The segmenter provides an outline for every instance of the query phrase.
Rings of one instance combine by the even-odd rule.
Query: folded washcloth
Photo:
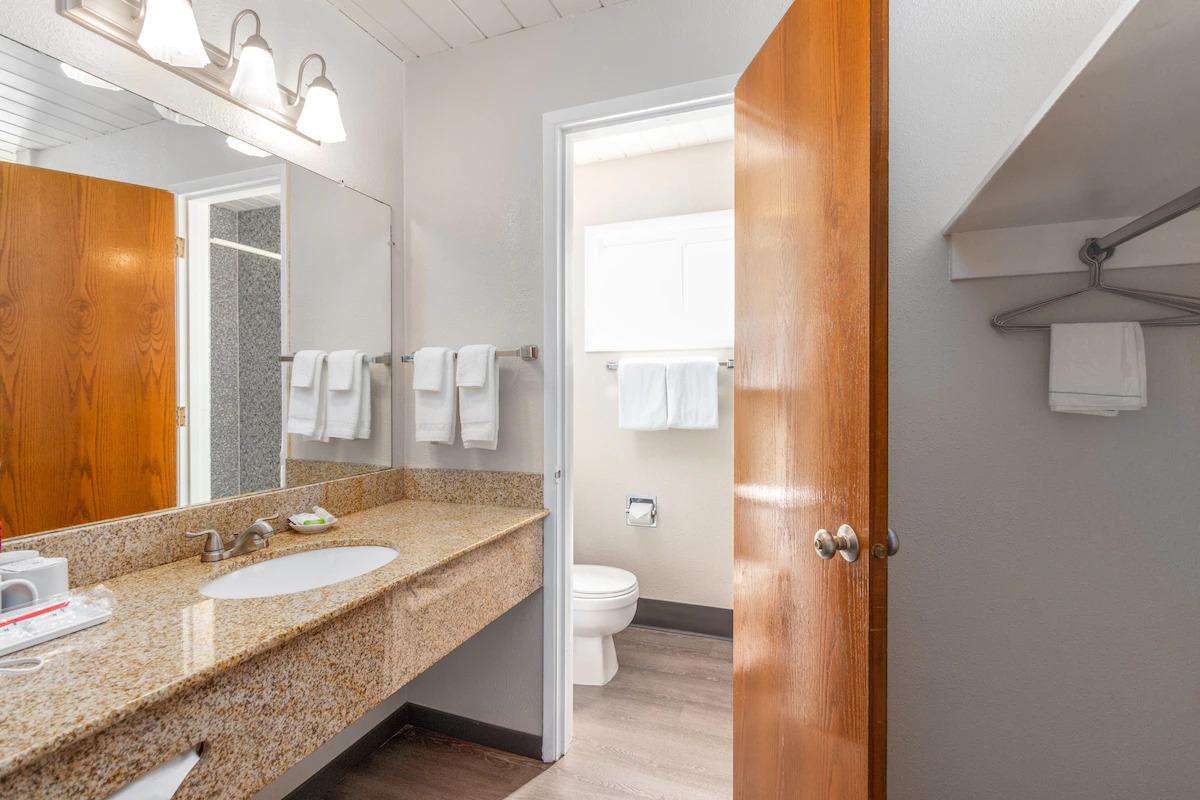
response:
[[[498,443],[499,413],[499,374],[494,345],[469,345],[458,351],[459,375],[464,375],[461,365],[466,364],[465,383],[455,380],[458,385],[463,444],[465,448],[496,450]],[[481,365],[484,373],[481,381],[477,373]]]
[[[292,362],[290,386],[295,387],[311,387],[318,374],[317,369],[318,363],[328,355],[324,351],[314,350],[303,350],[294,354]]]
[[[328,377],[326,431],[328,437],[345,439],[366,438],[360,436],[360,418],[364,410],[364,402],[368,418],[367,427],[369,432],[369,418],[370,378],[365,354],[359,350],[343,350],[330,353],[328,361]]]
[[[1051,326],[1049,400],[1052,411],[1115,417],[1119,411],[1137,410],[1146,406],[1146,370],[1144,340],[1141,324],[1134,322],[1110,323],[1056,324]]]
[[[416,441],[440,444],[453,444],[455,440],[457,393],[454,383],[454,352],[446,348],[424,348],[416,354],[424,359],[434,359],[439,365],[440,378],[436,381],[427,381],[426,386],[435,383],[439,388],[431,390],[414,388],[414,432]]]
[[[414,355],[413,380],[413,389],[419,391],[441,391],[444,387],[444,361],[446,353],[450,352],[446,347],[427,347],[417,350]]]
[[[668,426],[666,378],[667,368],[665,361],[650,359],[622,359],[618,365],[618,405],[619,427],[628,430],[650,431],[665,430]]]
[[[320,351],[302,351],[294,357],[292,378],[289,396],[287,428],[288,433],[301,435],[310,439],[326,440],[325,428],[327,407],[325,386],[327,353]]]
[[[476,388],[483,387],[488,376],[490,367],[494,359],[495,347],[488,345],[471,345],[461,348],[458,352],[456,366],[456,383],[458,387],[469,387]]]
[[[718,361],[714,358],[668,361],[666,384],[668,427],[683,429],[715,429],[719,426],[718,405]]]

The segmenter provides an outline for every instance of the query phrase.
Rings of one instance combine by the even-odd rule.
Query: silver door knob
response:
[[[900,546],[898,535],[890,527],[887,531],[886,544],[878,543],[871,546],[871,555],[876,558],[886,558],[891,557],[897,554]]]
[[[839,552],[845,561],[852,562],[858,559],[859,552],[859,543],[857,535],[851,526],[847,524],[843,524],[836,535],[831,534],[823,528],[817,532],[814,539],[814,545],[817,555],[823,559],[831,559]]]

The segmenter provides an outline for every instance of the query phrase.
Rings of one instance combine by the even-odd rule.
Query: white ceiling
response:
[[[578,137],[573,143],[574,164],[582,165],[633,157],[713,143],[732,141],[734,137],[734,113],[731,103],[716,107],[681,113],[597,131]]]
[[[148,101],[124,91],[113,91],[87,86],[64,75],[57,60],[0,36],[0,160],[13,160],[19,150],[39,150],[71,143],[161,120]]]
[[[627,0],[328,0],[332,4],[403,61],[461,47],[479,41],[548,22],[618,4]]]

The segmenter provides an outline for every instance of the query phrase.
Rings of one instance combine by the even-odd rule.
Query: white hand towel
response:
[[[481,385],[458,384],[463,444],[465,448],[496,450],[498,442],[499,416],[499,377],[498,364],[495,355],[496,348],[491,345],[471,345],[459,349],[458,362],[468,364],[466,380],[473,382],[476,378],[474,374],[476,366],[481,363],[487,368]]]
[[[495,359],[495,347],[488,345],[471,345],[460,349],[457,356],[456,371],[456,383],[458,387],[480,388],[485,385],[491,366]]]
[[[326,437],[349,439],[358,438],[364,395],[368,398],[370,390],[369,375],[364,375],[366,355],[360,350],[340,350],[329,354],[328,369],[329,377],[327,397]]]
[[[325,440],[326,410],[326,394],[324,385],[327,354],[321,351],[300,351],[293,362],[293,373],[289,397],[287,433],[297,434],[313,439]],[[307,376],[301,374],[300,379],[301,383],[297,384],[297,365],[301,372],[312,372]]]
[[[360,394],[360,407],[358,417],[358,422],[354,439],[371,439],[371,410],[372,392],[371,373],[369,360],[364,357],[360,366],[362,390]]]
[[[444,361],[446,353],[450,352],[447,347],[428,347],[417,350],[414,356],[413,379],[413,390],[439,392],[444,388]]]
[[[666,379],[668,370],[665,361],[649,359],[622,359],[618,365],[618,405],[619,427],[628,430],[650,431],[663,430],[668,427]]]
[[[1135,322],[1113,323],[1055,324],[1051,326],[1049,400],[1052,411],[1114,417],[1121,411],[1137,410],[1146,406],[1146,373],[1144,339],[1141,325]]]
[[[719,426],[718,403],[718,360],[713,358],[668,361],[666,384],[668,427],[680,429],[715,429]]]
[[[327,354],[323,351],[315,350],[303,350],[294,354],[292,362],[290,386],[295,387],[311,387],[317,375],[318,360],[325,358]]]
[[[434,390],[414,389],[415,441],[439,444],[453,444],[455,440],[457,393],[454,384],[454,353],[447,348],[423,348],[418,354],[430,350],[437,350],[437,354],[427,353],[423,358],[436,358],[440,363],[440,379],[436,382],[440,388]]]

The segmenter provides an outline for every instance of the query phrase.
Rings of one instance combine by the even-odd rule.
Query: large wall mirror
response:
[[[391,214],[390,207],[7,39],[0,37],[0,518],[6,538],[237,495],[353,475],[391,466]],[[339,354],[337,378],[317,373],[318,386],[293,387],[291,355],[313,350]],[[346,373],[347,351],[362,351]],[[306,428],[314,413],[324,422]]]

